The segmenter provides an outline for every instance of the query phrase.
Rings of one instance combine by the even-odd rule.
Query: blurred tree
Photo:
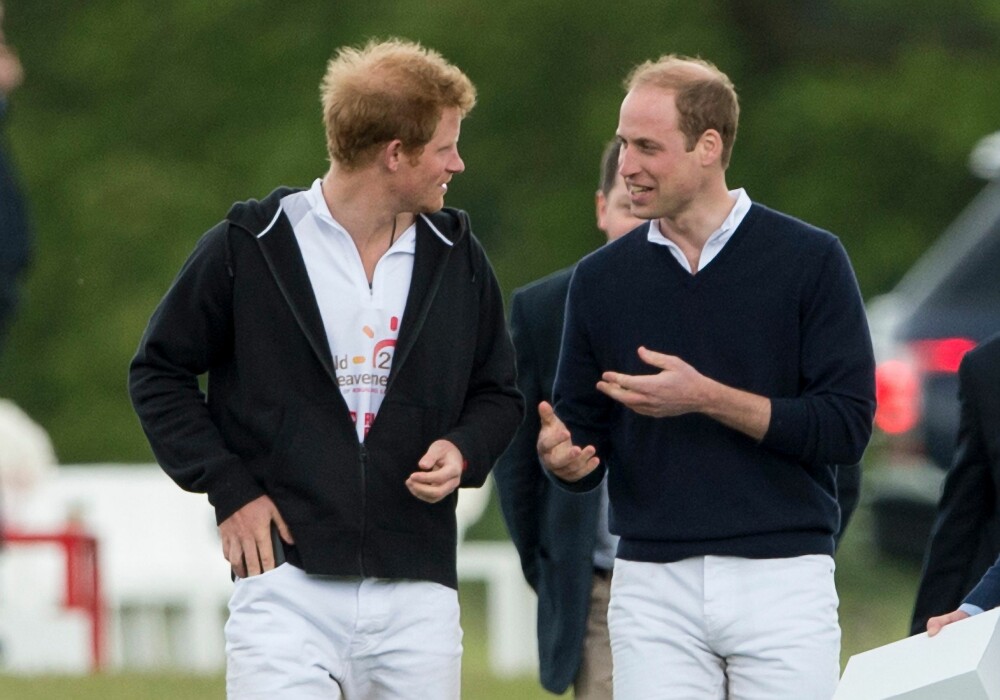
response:
[[[17,99],[9,130],[36,216],[39,250],[24,306],[0,363],[0,393],[16,400],[50,431],[63,462],[149,460],[150,454],[125,396],[125,369],[150,313],[200,234],[221,218],[234,200],[265,194],[278,184],[307,185],[327,167],[317,93],[326,60],[337,46],[393,35],[421,40],[464,68],[479,88],[479,105],[463,125],[462,150],[468,168],[449,193],[449,204],[467,208],[507,290],[568,264],[600,244],[591,209],[599,153],[615,129],[625,73],[640,61],[670,52],[705,56],[730,74],[741,93],[743,118],[730,176],[731,186],[746,186],[752,198],[828,228],[841,236],[855,263],[865,295],[886,291],[979,187],[964,168],[968,151],[979,137],[997,129],[997,104],[990,87],[1000,81],[1000,4],[987,0],[944,6],[930,0],[819,0],[809,3],[734,0],[586,3],[567,0],[472,3],[456,0],[353,3],[303,0],[292,5],[259,0],[73,3],[7,0],[7,33],[18,47],[29,78]]]
[[[726,0],[733,24],[739,27],[743,74],[735,81],[743,96],[744,113],[734,166],[737,181],[752,183],[752,195],[834,231],[845,240],[866,296],[887,290],[982,186],[969,175],[965,163],[976,140],[998,128],[998,104],[988,87],[1000,78],[1000,7],[988,1],[945,6],[932,0],[900,1],[821,0],[808,3],[775,3],[764,0]]]

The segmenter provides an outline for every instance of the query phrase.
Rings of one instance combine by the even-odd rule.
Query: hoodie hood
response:
[[[281,200],[287,196],[301,191],[305,188],[280,187],[261,199],[253,199],[234,203],[226,215],[226,220],[233,225],[246,231],[256,237],[260,236],[276,223],[281,211]],[[434,213],[418,215],[417,221],[428,225],[431,233],[442,239],[447,245],[454,245],[470,232],[469,216],[462,210],[446,207]]]
[[[296,192],[302,191],[303,188],[296,188],[280,187],[261,200],[253,199],[234,203],[226,215],[225,219],[232,224],[247,231],[256,237],[266,231],[274,222],[280,209],[282,198]]]

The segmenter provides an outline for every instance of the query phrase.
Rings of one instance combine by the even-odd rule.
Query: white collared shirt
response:
[[[416,244],[416,225],[412,225],[402,232],[376,265],[370,286],[357,247],[346,229],[332,217],[322,193],[321,180],[317,179],[311,188],[282,198],[281,205],[290,221],[303,258],[323,322],[334,363],[338,383],[355,423],[359,441],[363,441],[374,420],[385,394],[396,342],[411,283]]]
[[[699,256],[698,271],[703,270],[721,251],[745,217],[750,208],[752,203],[744,188],[730,190],[729,194],[736,197],[735,203],[720,227],[710,235]],[[658,224],[658,220],[654,219],[650,221],[647,238],[650,242],[660,245],[665,245],[687,272],[692,273],[691,265],[681,249],[677,245],[662,234]]]

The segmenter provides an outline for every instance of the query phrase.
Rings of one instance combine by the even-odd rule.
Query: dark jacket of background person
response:
[[[959,370],[961,413],[957,447],[953,463],[946,478],[925,560],[911,624],[911,634],[925,631],[928,618],[955,610],[1000,554],[1000,336],[995,336],[964,356]]]
[[[967,597],[963,600],[963,604],[969,604],[978,607],[984,611],[1000,606],[1000,557],[991,567]]]
[[[456,524],[454,512],[458,491],[434,505],[415,498],[404,486],[428,445],[442,437],[457,445],[467,463],[461,486],[481,486],[522,418],[522,403],[514,383],[514,354],[505,324],[500,290],[482,248],[471,234],[466,213],[448,208],[427,217],[452,244],[444,243],[419,216],[413,275],[384,401],[367,439],[361,444],[341,392],[319,310],[291,225],[278,208],[280,198],[294,191],[282,188],[262,200],[235,205],[225,220],[204,235],[151,319],[131,367],[130,386],[133,403],[159,463],[183,489],[207,493],[220,523],[245,504],[266,493],[274,502],[295,535],[295,545],[287,547],[287,559],[309,573],[428,580],[456,588]],[[207,402],[199,390],[198,375],[209,372]],[[441,359],[442,338],[449,344],[448,362]]]
[[[524,576],[538,596],[537,623],[540,681],[545,690],[558,694],[565,692],[577,676],[580,668],[593,581],[594,555],[600,497],[599,489],[583,494],[571,494],[552,484],[538,460],[536,444],[540,427],[537,406],[542,400],[551,402],[569,284],[573,271],[571,266],[514,292],[511,303],[510,324],[517,355],[518,385],[526,401],[526,418],[511,444],[494,469],[504,519],[519,554]]]
[[[13,164],[8,154],[7,145],[3,132],[5,122],[7,103],[5,96],[0,91],[0,351],[2,351],[7,332],[18,303],[21,275],[28,266],[31,256],[31,233],[24,199]]]
[[[836,470],[837,502],[840,507],[840,521],[839,528],[835,536],[835,547],[839,547],[847,527],[851,520],[860,500],[861,484],[861,465],[858,463],[849,465],[837,465]]]

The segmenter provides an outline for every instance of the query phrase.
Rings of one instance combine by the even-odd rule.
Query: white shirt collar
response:
[[[744,188],[729,191],[730,195],[736,197],[736,201],[719,228],[710,235],[701,252],[698,267],[699,271],[709,264],[722,249],[742,222],[751,207],[752,203]],[[667,246],[678,261],[687,271],[691,272],[690,264],[681,250],[675,243],[664,236],[659,227],[657,218],[650,221],[646,239],[653,243]]]

